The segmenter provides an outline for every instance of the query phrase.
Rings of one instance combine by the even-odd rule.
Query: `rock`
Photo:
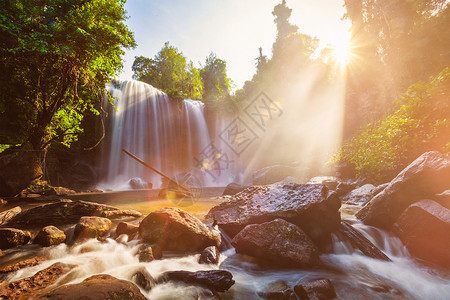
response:
[[[148,184],[142,179],[138,177],[134,177],[128,181],[128,183],[131,189],[146,189],[148,188]]]
[[[266,292],[260,294],[264,299],[273,300],[296,300],[297,298],[293,290],[283,281],[277,281],[270,284]]]
[[[33,148],[27,145],[20,148],[19,152],[11,153],[5,155],[6,150],[0,157],[0,196],[14,196],[27,187],[35,180],[40,178],[43,174],[40,162],[35,151],[29,151]]]
[[[231,273],[227,271],[223,270],[210,270],[206,271],[199,271],[195,272],[185,271],[169,271],[162,274],[160,278],[158,278],[157,282],[176,281],[180,281],[189,284],[200,285],[205,286],[214,291],[219,292],[223,292],[229,289],[235,282]]]
[[[307,282],[296,285],[294,288],[295,293],[299,296],[300,300],[331,300],[336,298],[336,293],[333,285],[329,279],[316,279]]]
[[[199,262],[201,264],[218,264],[220,256],[220,254],[219,249],[215,246],[210,246],[206,248],[200,253]]]
[[[224,196],[227,195],[233,195],[238,193],[242,191],[248,187],[237,183],[231,182],[233,183],[228,184],[225,189],[222,195]]]
[[[110,218],[122,217],[126,216],[131,217],[139,217],[143,215],[137,211],[129,210],[122,210],[106,205],[82,201],[74,201],[65,199],[57,202],[34,207],[20,213],[11,219],[6,223],[1,225],[1,227],[26,228],[44,227],[50,225],[57,226],[76,223],[84,216],[96,216]]]
[[[117,236],[124,234],[128,235],[130,240],[135,236],[138,230],[139,226],[131,223],[125,222],[120,222],[117,226],[115,232]]]
[[[353,247],[360,250],[366,256],[387,261],[391,261],[390,259],[362,234],[357,230],[353,228],[351,224],[347,221],[342,221],[340,230],[338,231],[342,234],[348,239]]]
[[[362,186],[351,191],[341,198],[341,200],[347,204],[358,205],[363,205],[367,203],[372,198],[377,187],[371,184],[366,184]]]
[[[0,269],[0,274],[6,274],[10,272],[12,272],[25,268],[35,266],[41,263],[46,260],[47,260],[47,257],[43,256],[37,256],[39,257],[35,257],[18,261],[8,265],[1,268]]]
[[[425,200],[415,203],[408,207],[398,219],[393,228],[394,232],[399,236],[412,255],[418,258],[445,268],[450,269],[450,210],[431,200]]]
[[[156,285],[156,281],[155,280],[148,271],[145,267],[143,267],[136,271],[134,275],[132,275],[132,279],[136,284],[139,287],[146,291],[150,291],[152,287]]]
[[[34,240],[33,241],[34,244],[38,244],[44,247],[46,247],[60,244],[61,243],[65,242],[66,238],[65,232],[61,230],[54,226],[50,225],[43,228],[41,230],[36,236]]]
[[[389,182],[387,183],[381,184],[377,186],[376,187],[373,191],[372,190],[373,196],[374,196],[378,194],[384,190],[389,184]]]
[[[31,238],[31,234],[27,231],[23,231],[18,229],[10,228],[0,228],[0,249],[4,249],[3,250],[27,244]]]
[[[149,262],[154,260],[153,251],[151,246],[147,244],[144,244],[140,246],[137,253],[139,260],[139,262]]]
[[[337,185],[336,190],[336,194],[340,197],[345,195],[352,191],[352,190],[356,188],[356,183],[347,183],[341,182]]]
[[[212,208],[207,214],[206,219],[218,225],[232,238],[247,225],[267,222],[279,218],[286,220],[297,225],[311,237],[316,244],[321,247],[330,243],[330,233],[335,231],[339,227],[340,221],[340,212],[339,214],[340,200],[333,192],[329,195],[328,190],[324,185],[312,184],[291,184],[278,184],[263,186],[253,186],[233,196],[228,200]]]
[[[68,188],[62,187],[52,187],[50,188],[51,192],[50,193],[54,195],[61,196],[72,195],[77,193],[75,191]]]
[[[77,284],[72,284],[60,286],[47,293],[38,295],[35,299],[53,299],[58,300],[72,299],[95,300],[146,300],[147,298],[143,295],[135,284],[125,280],[120,280],[112,276],[104,274],[92,276]]]
[[[449,189],[450,185],[450,157],[435,151],[431,151],[423,154],[409,165],[394,178],[384,190],[370,200],[356,215],[360,219],[361,219],[365,224],[389,230],[397,219],[408,206],[420,200],[425,199]]]
[[[259,259],[265,263],[270,263],[277,266],[284,267],[310,268],[318,266],[320,262],[318,249],[307,235],[297,226],[281,219],[277,219],[266,223],[248,225],[234,237],[231,243],[235,248],[237,253],[245,254]]]
[[[272,184],[280,181],[287,177],[291,176],[292,177],[297,178],[301,177],[305,170],[303,168],[283,165],[272,165],[274,166],[269,166],[253,172],[252,177],[252,185],[263,185]]]
[[[16,207],[10,209],[2,212],[0,214],[0,225],[7,222],[8,221],[20,213],[22,210],[20,206],[16,206]]]
[[[74,231],[74,236],[75,240],[84,239],[95,238],[104,236],[108,231],[112,225],[112,223],[110,219],[99,217],[81,217],[80,221],[76,225]]]
[[[138,232],[140,237],[145,241],[151,244],[156,244],[157,248],[162,250],[185,251],[199,251],[209,246],[219,246],[221,240],[220,233],[213,230],[204,224],[198,219],[190,214],[178,208],[164,208],[151,213],[141,221]]]
[[[0,299],[36,299],[34,295],[44,290],[55,283],[61,276],[61,275],[65,274],[75,267],[74,265],[69,265],[61,263],[55,263],[49,267],[38,272],[34,275],[30,277],[26,278],[13,282],[0,285]],[[56,299],[55,297],[50,299]]]

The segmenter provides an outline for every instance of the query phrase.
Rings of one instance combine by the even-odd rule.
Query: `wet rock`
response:
[[[219,249],[215,246],[210,246],[206,248],[200,253],[199,262],[201,264],[218,264],[220,256],[220,254]]]
[[[146,189],[148,188],[148,184],[142,179],[138,177],[133,177],[135,178],[130,179],[128,183],[131,189]]]
[[[233,183],[228,184],[225,189],[222,195],[224,196],[227,195],[233,195],[238,193],[242,191],[248,187],[237,183],[231,182]]]
[[[337,185],[336,190],[336,194],[340,197],[344,196],[356,188],[357,184],[353,182],[341,182]]]
[[[0,213],[0,225],[7,222],[8,221],[20,213],[22,210],[20,206],[18,206],[7,210]]]
[[[342,234],[348,239],[353,247],[360,250],[366,256],[387,261],[391,261],[389,258],[362,234],[359,231],[352,227],[350,223],[346,221],[342,221],[340,230],[338,231]]]
[[[318,279],[314,280],[299,284],[294,287],[294,291],[301,300],[331,300],[336,298],[336,293],[333,285],[329,279]]]
[[[356,215],[360,219],[366,224],[385,229],[390,229],[397,219],[408,206],[420,200],[425,199],[449,189],[450,183],[450,157],[435,151],[431,151],[423,154],[409,165],[394,178],[384,190],[370,200]]]
[[[141,262],[149,262],[154,260],[153,250],[151,246],[147,244],[144,244],[139,247],[137,254],[140,263]]]
[[[83,201],[74,201],[65,199],[58,202],[34,207],[20,213],[11,219],[7,223],[0,225],[3,227],[10,227],[22,229],[27,228],[43,227],[51,225],[57,226],[76,223],[84,216],[96,216],[108,218],[129,217],[139,217],[143,215],[137,211],[129,210],[121,210],[111,206]]]
[[[234,237],[231,243],[235,248],[237,253],[245,254],[282,267],[289,267],[310,268],[320,265],[319,253],[318,249],[307,235],[297,226],[281,219],[277,219],[270,222],[248,225]]]
[[[0,269],[0,274],[5,274],[19,270],[25,268],[35,266],[41,263],[46,260],[47,260],[47,257],[43,256],[37,256],[39,257],[35,257],[18,261],[15,262],[1,268]]]
[[[55,283],[60,277],[68,272],[76,266],[72,265],[69,265],[61,263],[55,263],[49,267],[38,272],[34,275],[30,277],[26,278],[13,282],[7,282],[0,285],[0,299],[23,299],[23,300],[32,298],[33,299],[37,299],[33,296],[38,293],[42,292],[47,288]],[[50,298],[53,299],[59,299],[57,298]]]
[[[4,249],[3,250],[27,244],[31,238],[31,236],[30,232],[12,228],[0,228],[0,249]]]
[[[393,228],[394,232],[398,235],[413,256],[418,258],[445,268],[450,269],[450,210],[431,200],[424,200],[413,204],[406,209],[396,222]]]
[[[139,226],[139,225],[134,224],[126,222],[120,222],[117,226],[116,230],[115,232],[117,236],[119,236],[123,234],[125,234],[129,236],[129,239],[132,239],[136,234],[138,230]]]
[[[376,188],[374,185],[370,184],[366,184],[362,186],[351,191],[341,198],[341,200],[347,204],[358,205],[363,205],[367,203],[373,196]]]
[[[200,285],[205,286],[216,292],[223,292],[229,289],[235,282],[231,273],[227,271],[223,270],[209,270],[207,271],[199,271],[195,272],[185,271],[169,271],[162,274],[160,278],[158,278],[157,282],[176,281],[180,281],[189,284]]]
[[[218,225],[230,236],[233,237],[247,225],[267,222],[279,218],[286,220],[297,225],[310,236],[317,245],[321,247],[330,243],[330,233],[335,231],[338,227],[340,223],[340,212],[339,214],[340,200],[334,193],[329,194],[328,190],[324,185],[314,184],[300,184],[290,183],[288,184],[278,184],[263,186],[253,186],[233,196],[228,200],[212,208],[207,214],[206,219]]]
[[[76,224],[74,231],[74,237],[76,240],[83,239],[95,238],[104,236],[110,228],[112,224],[111,220],[106,218],[98,217],[81,217],[80,221]]]
[[[283,281],[277,281],[270,284],[266,292],[260,294],[264,299],[273,300],[296,300],[297,298],[293,290]]]
[[[156,244],[157,248],[162,250],[185,251],[199,251],[208,246],[216,246],[220,245],[221,238],[219,233],[211,229],[194,216],[178,208],[164,208],[153,212],[143,219],[139,226],[139,236],[145,241],[151,244]]]
[[[269,166],[253,172],[252,177],[252,185],[263,185],[272,184],[280,181],[287,177],[291,177],[298,178],[302,174],[303,174],[305,170],[303,168],[291,166],[281,165],[272,165],[274,166]]]
[[[376,187],[373,191],[372,190],[373,196],[374,196],[378,194],[384,190],[389,184],[389,182],[387,183],[381,184],[377,186]]]
[[[156,285],[156,281],[155,280],[144,266],[138,270],[132,275],[132,279],[136,284],[139,287],[146,291],[150,291],[152,287]]]
[[[43,300],[44,299],[72,299],[95,300],[146,300],[147,298],[143,295],[135,284],[125,280],[121,280],[109,275],[103,274],[91,276],[83,281],[83,282],[76,284],[63,285],[47,293],[38,295],[35,299]]]
[[[65,232],[61,230],[54,226],[50,225],[43,228],[41,230],[36,236],[34,240],[33,241],[34,244],[38,244],[44,247],[46,247],[60,244],[65,242],[66,238]]]

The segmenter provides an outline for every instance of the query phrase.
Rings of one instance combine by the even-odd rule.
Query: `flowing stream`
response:
[[[450,299],[450,274],[422,266],[411,259],[404,247],[398,239],[383,231],[357,223],[352,215],[343,216],[354,222],[354,226],[391,258],[393,262],[387,262],[366,257],[357,252],[348,244],[343,242],[334,236],[334,253],[322,255],[321,259],[325,264],[326,268],[313,270],[287,269],[275,269],[260,267],[248,256],[236,254],[233,247],[222,251],[219,266],[198,264],[199,254],[180,256],[173,254],[165,255],[163,259],[141,264],[136,255],[138,244],[137,240],[128,241],[122,237],[119,241],[108,239],[103,243],[95,239],[91,239],[82,244],[69,247],[65,244],[41,249],[32,245],[25,246],[22,250],[8,256],[10,260],[35,255],[45,255],[51,258],[40,265],[21,270],[9,276],[6,280],[13,281],[30,276],[56,262],[61,262],[78,265],[58,282],[60,283],[77,283],[94,274],[109,274],[121,279],[130,280],[134,272],[144,266],[155,279],[165,271],[180,270],[195,271],[213,269],[223,269],[231,272],[236,282],[229,291],[220,294],[223,299],[262,299],[260,295],[271,283],[281,280],[291,286],[310,279],[329,278],[334,285],[339,299]],[[197,299],[198,288],[174,282],[156,285],[150,292],[141,291],[150,299]],[[211,200],[192,207],[193,212],[197,215],[204,215],[215,202]]]

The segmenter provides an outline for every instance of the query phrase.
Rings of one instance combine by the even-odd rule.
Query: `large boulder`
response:
[[[31,238],[31,236],[30,232],[17,229],[13,228],[0,228],[0,249],[7,249],[27,244]]]
[[[49,267],[42,270],[38,272],[34,275],[30,277],[26,278],[13,282],[6,282],[0,283],[0,299],[15,299],[19,300],[32,299],[37,299],[33,296],[47,288],[52,285],[65,274],[75,267],[74,265],[69,265],[61,263],[55,263]],[[70,299],[68,298],[49,298],[52,299]]]
[[[233,196],[228,200],[212,208],[207,214],[206,219],[211,221],[215,224],[219,225],[229,236],[233,237],[246,226],[250,224],[256,224],[270,221],[279,218],[284,219],[299,226],[303,230],[319,245],[323,245],[329,243],[330,233],[335,231],[339,227],[340,221],[340,214],[339,212],[340,202],[339,198],[329,191],[324,185],[318,184],[301,184],[289,183],[287,184],[276,184],[264,186],[253,186]]]
[[[54,226],[50,225],[43,228],[41,230],[36,236],[33,241],[34,244],[38,244],[44,247],[47,247],[60,244],[61,243],[65,242],[66,238],[65,232],[61,230]]]
[[[442,267],[450,269],[450,210],[431,200],[423,200],[413,204],[407,208],[394,224],[394,231],[400,238],[406,246],[411,254],[418,258],[435,264]]]
[[[396,176],[384,190],[374,197],[355,215],[366,224],[389,230],[397,219],[408,206],[416,202],[449,189],[450,185],[450,157],[435,151],[431,151],[423,154],[414,161]]]
[[[316,279],[310,281],[299,284],[294,287],[294,291],[301,300],[331,300],[336,298],[336,294],[335,289],[333,285],[329,279]]]
[[[146,300],[147,298],[142,294],[137,286],[131,282],[125,280],[121,280],[109,275],[103,274],[92,276],[77,284],[72,284],[60,286],[48,293],[38,295],[35,299],[43,300],[41,299],[67,300],[74,299],[93,300]]]
[[[81,217],[79,222],[76,225],[74,231],[74,238],[77,240],[84,239],[101,237],[105,235],[111,227],[112,223],[110,219],[99,217],[94,217],[88,216],[86,217]]]
[[[121,210],[111,206],[84,201],[74,201],[65,199],[58,202],[43,205],[31,208],[18,214],[7,222],[1,225],[1,227],[26,228],[30,228],[43,227],[51,225],[57,226],[76,223],[84,216],[96,216],[108,218],[131,217],[139,217],[143,215],[137,211],[129,210]]]
[[[248,225],[234,237],[231,243],[235,248],[237,253],[245,254],[282,267],[290,267],[309,268],[317,266],[320,262],[318,249],[307,235],[297,226],[281,219],[277,219],[266,223]]]
[[[221,242],[220,233],[210,228],[203,223],[196,217],[181,209],[180,208],[164,208],[151,213],[141,221],[138,232],[140,237],[145,241],[151,244],[156,244],[157,250],[190,251],[199,251],[209,246],[219,246]]]
[[[175,281],[185,282],[183,283],[198,285],[207,287],[213,291],[219,292],[223,292],[229,289],[235,282],[231,273],[227,271],[223,270],[209,270],[205,271],[199,271],[195,272],[185,271],[169,271],[162,274],[159,279],[158,277],[157,282]]]
[[[0,275],[2,275],[22,269],[38,265],[47,260],[48,258],[44,256],[36,256],[38,257],[34,257],[14,262],[5,266],[0,268]]]
[[[9,209],[0,213],[0,225],[7,222],[8,221],[17,215],[22,212],[22,210],[20,206],[16,206],[16,207]]]
[[[370,201],[373,196],[374,196],[374,192],[377,188],[377,187],[371,184],[366,184],[362,186],[351,191],[341,198],[341,200],[347,204],[356,205],[363,205]]]
[[[5,155],[3,153],[0,157],[0,196],[14,196],[27,187],[35,180],[40,178],[43,174],[40,162],[38,157],[31,147],[27,146],[23,146],[19,151]]]

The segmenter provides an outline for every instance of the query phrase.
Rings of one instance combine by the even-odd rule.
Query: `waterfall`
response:
[[[205,119],[204,102],[188,99],[181,101],[170,99],[168,95],[149,85],[142,82],[130,80],[122,82],[119,87],[113,85],[110,90],[115,108],[110,113],[108,118],[109,124],[107,133],[109,136],[103,148],[103,159],[104,181],[98,186],[103,189],[121,190],[130,188],[130,180],[134,181],[134,187],[147,188],[149,182],[155,187],[160,187],[162,183],[161,176],[146,168],[122,152],[122,147],[143,160],[156,169],[176,180],[187,174],[202,186],[225,186],[235,178],[231,175],[236,169],[221,170],[216,167],[223,154],[212,151],[215,146],[210,137],[210,133],[214,137],[217,132],[211,132]],[[220,129],[222,125],[212,127]]]

